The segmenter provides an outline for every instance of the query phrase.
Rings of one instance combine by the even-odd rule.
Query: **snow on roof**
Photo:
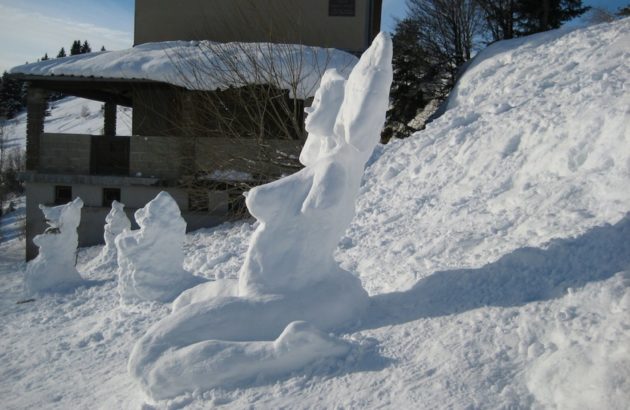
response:
[[[355,56],[340,50],[289,44],[257,43],[219,43],[207,41],[169,41],[143,44],[124,50],[90,53],[38,62],[15,67],[10,70],[11,74],[46,76],[93,77],[108,79],[148,80],[171,84],[193,90],[211,90],[242,86],[248,84],[271,84],[290,91],[291,95],[304,99],[313,95],[325,70],[334,68],[346,76],[358,60]]]

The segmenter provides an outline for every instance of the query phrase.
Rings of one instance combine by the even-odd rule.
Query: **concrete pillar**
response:
[[[115,136],[116,134],[117,108],[116,104],[107,101],[104,105],[104,136]]]
[[[194,126],[195,122],[195,113],[196,109],[194,100],[190,92],[185,91],[180,94],[180,101],[181,105],[180,110],[180,116],[182,135],[183,136],[180,147],[180,154],[185,159],[182,163],[182,167],[180,170],[180,175],[194,175],[198,170],[195,156],[196,148],[196,141],[197,137]]]
[[[29,86],[27,96],[27,125],[26,130],[27,137],[26,146],[27,150],[26,165],[26,169],[30,171],[37,171],[39,166],[40,148],[40,143],[41,135],[44,131],[44,126],[45,114],[47,107],[47,91],[31,86]]]

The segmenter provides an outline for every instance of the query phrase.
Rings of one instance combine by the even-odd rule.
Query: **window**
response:
[[[102,206],[105,207],[111,207],[111,205],[114,200],[119,201],[120,201],[121,197],[121,193],[119,188],[104,188],[103,191],[103,197]]]
[[[355,0],[329,0],[329,10],[328,14],[332,17],[355,17]]]
[[[54,204],[59,205],[65,204],[72,201],[72,186],[55,186],[55,191]]]

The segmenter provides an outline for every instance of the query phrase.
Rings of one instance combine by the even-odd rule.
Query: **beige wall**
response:
[[[380,19],[380,0],[355,0],[355,17],[329,17],[329,0],[136,0],[135,23],[135,44],[171,40],[195,40],[206,39],[223,42],[234,41],[256,42],[265,41],[302,44],[324,47],[331,47],[360,53],[367,48],[373,26],[371,16],[376,20]],[[370,10],[371,4],[377,4],[378,10]]]

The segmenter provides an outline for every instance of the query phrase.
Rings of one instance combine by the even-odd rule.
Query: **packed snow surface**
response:
[[[288,90],[298,98],[304,99],[313,95],[325,70],[334,68],[347,75],[357,60],[353,55],[336,49],[287,44],[259,43],[216,43],[208,41],[168,41],[164,42],[141,44],[130,49],[83,54],[28,64],[12,68],[10,73],[43,76],[66,76],[148,80],[167,83],[194,90],[212,90],[251,84],[262,84],[271,82]]]
[[[168,305],[149,303],[120,307],[114,271],[87,274],[102,283],[67,294],[41,297],[31,303],[19,304],[25,265],[19,261],[24,244],[14,237],[16,216],[9,215],[1,233],[12,240],[0,243],[0,307],[3,319],[0,323],[0,394],[5,408],[212,408],[493,408],[626,409],[630,398],[630,137],[630,19],[571,31],[556,31],[495,44],[480,54],[462,78],[445,114],[413,137],[377,149],[362,181],[356,216],[334,254],[344,269],[356,273],[371,296],[368,314],[355,328],[333,336],[349,343],[350,352],[306,365],[298,372],[281,377],[264,374],[245,385],[187,393],[170,400],[148,403],[127,372],[128,353],[150,326],[169,315]],[[259,224],[241,222],[189,234],[184,245],[184,267],[198,276],[235,282],[247,251],[247,243]],[[81,274],[102,248],[80,250],[78,269]],[[253,346],[257,358],[275,354],[270,344]]]
[[[257,378],[266,377],[271,380],[303,369],[308,365],[326,358],[342,356],[350,351],[346,343],[321,335],[321,330],[341,332],[360,321],[368,305],[368,296],[358,279],[349,272],[341,270],[332,256],[337,243],[354,216],[354,206],[365,165],[378,142],[388,106],[392,74],[392,46],[390,37],[381,32],[357,64],[346,81],[335,69],[327,71],[317,92],[306,125],[310,140],[315,139],[319,148],[315,153],[310,142],[303,157],[307,166],[298,172],[271,183],[253,188],[247,196],[247,208],[258,221],[258,226],[251,238],[238,281],[220,280],[203,284],[187,291],[174,302],[173,314],[154,325],[134,347],[129,364],[129,371],[145,392],[153,399],[168,399],[191,391],[203,391],[216,387],[245,386]]]

